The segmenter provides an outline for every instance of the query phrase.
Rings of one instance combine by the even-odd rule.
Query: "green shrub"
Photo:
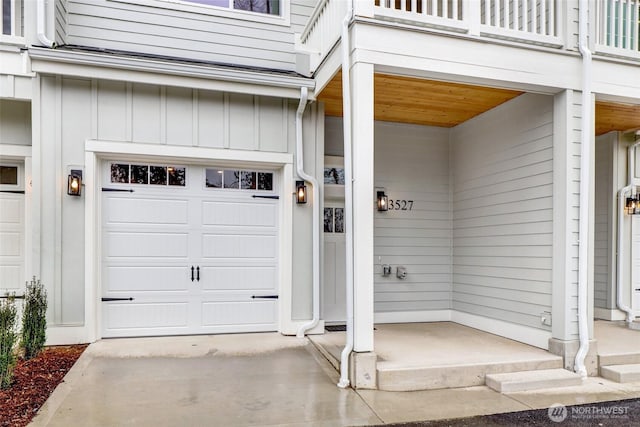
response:
[[[11,384],[13,375],[13,371],[16,361],[15,345],[17,338],[17,334],[15,330],[17,319],[17,313],[14,298],[7,294],[6,298],[0,299],[0,389],[8,388]]]
[[[22,321],[21,344],[24,350],[24,358],[27,360],[37,356],[39,352],[43,349],[46,339],[46,320],[47,298],[46,290],[40,280],[33,277],[32,281],[27,283],[26,288]]]

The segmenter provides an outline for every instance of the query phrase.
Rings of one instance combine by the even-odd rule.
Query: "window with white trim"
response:
[[[235,189],[245,190],[274,191],[274,179],[273,172],[254,171],[230,169],[207,168],[205,171],[205,187],[210,188]]]
[[[281,0],[182,0],[185,2],[190,3],[194,3],[209,6],[222,7],[237,10],[247,11],[271,15],[280,16],[281,14]]]

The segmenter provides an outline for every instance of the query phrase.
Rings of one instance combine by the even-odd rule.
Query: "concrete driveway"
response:
[[[90,345],[32,422],[34,426],[265,426],[351,426],[453,418],[546,408],[557,403],[569,405],[640,397],[640,383],[619,384],[597,377],[587,379],[579,386],[505,394],[498,393],[484,386],[411,392],[390,392],[370,390],[342,390],[337,387],[338,374],[308,340],[267,333],[257,334],[121,339],[104,340]]]
[[[342,390],[336,387],[337,375],[307,340],[272,334],[240,334],[230,335],[104,340],[90,345],[72,370],[38,414],[32,425],[67,426],[122,426],[126,425],[171,426],[325,425],[329,426],[374,424],[382,422],[352,389]]]

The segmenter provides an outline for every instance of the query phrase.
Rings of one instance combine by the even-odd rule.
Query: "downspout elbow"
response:
[[[37,37],[40,43],[46,47],[55,49],[56,45],[55,41],[49,39],[46,34],[45,17],[45,0],[37,0],[36,7],[36,21]]]

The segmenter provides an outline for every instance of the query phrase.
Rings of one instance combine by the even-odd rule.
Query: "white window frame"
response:
[[[17,167],[17,184],[0,184],[0,190],[15,191],[25,191],[24,178],[24,164],[23,162],[8,160],[9,161],[0,160],[0,166],[9,167]]]
[[[271,15],[262,13],[222,7],[205,5],[191,2],[187,0],[108,0],[115,2],[132,4],[136,5],[166,9],[177,11],[194,13],[243,20],[283,26],[290,26],[290,0],[280,0],[281,6],[280,15]],[[230,4],[234,0],[229,0]]]

